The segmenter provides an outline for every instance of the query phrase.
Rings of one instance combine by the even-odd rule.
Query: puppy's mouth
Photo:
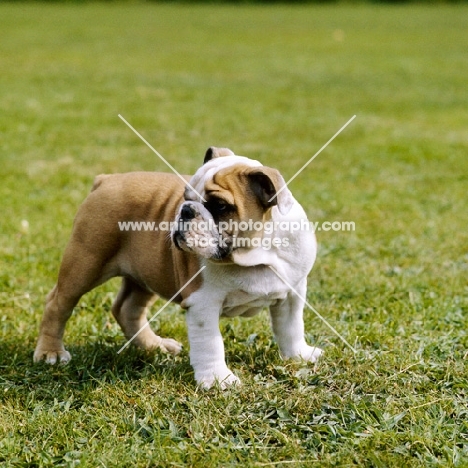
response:
[[[178,249],[196,254],[213,261],[223,261],[227,259],[232,252],[232,240],[220,233],[211,213],[200,203],[192,201],[186,201],[181,206],[175,220],[171,234],[172,241]]]
[[[184,234],[180,231],[177,230],[172,233],[172,241],[176,248],[180,250],[185,250],[181,247],[185,244],[185,239]]]
[[[219,261],[221,262],[226,260],[230,260],[230,256],[233,250],[232,247],[232,241],[229,239],[222,239],[221,238],[219,246],[218,244],[218,250],[214,256],[210,258],[210,260],[215,261]]]

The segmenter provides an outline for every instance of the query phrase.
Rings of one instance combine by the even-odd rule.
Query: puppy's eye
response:
[[[219,215],[225,214],[229,212],[233,211],[233,207],[231,205],[220,199],[211,199],[206,203],[206,207],[214,216]]]
[[[215,207],[218,213],[223,213],[227,211],[228,211],[229,207],[226,203],[218,203]]]

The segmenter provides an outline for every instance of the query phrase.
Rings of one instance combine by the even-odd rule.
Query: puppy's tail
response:
[[[95,177],[91,191],[92,192],[96,190],[103,182],[103,181],[109,177],[109,175],[107,174],[101,174]]]

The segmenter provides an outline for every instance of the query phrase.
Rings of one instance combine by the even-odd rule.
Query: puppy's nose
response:
[[[181,217],[182,219],[187,221],[193,219],[196,215],[195,211],[192,207],[191,205],[186,204],[182,207],[181,212]]]

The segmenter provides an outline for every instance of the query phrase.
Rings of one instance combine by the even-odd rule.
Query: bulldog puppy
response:
[[[316,240],[312,229],[288,229],[289,223],[307,223],[306,213],[285,186],[284,180],[278,171],[228,150],[211,147],[206,153],[204,163],[186,185],[174,174],[141,172],[98,176],[89,195],[79,209],[75,219],[72,235],[63,257],[57,283],[48,296],[34,357],[35,362],[43,360],[51,364],[68,362],[71,358],[62,341],[66,323],[81,296],[112,277],[122,276],[122,286],[112,307],[112,312],[127,338],[142,349],[158,348],[176,355],[182,346],[174,339],[158,337],[147,324],[147,310],[157,295],[168,299],[180,291],[174,300],[187,310],[186,315],[191,362],[197,383],[207,389],[217,382],[223,388],[240,381],[226,365],[223,341],[219,328],[219,317],[252,316],[269,307],[273,332],[283,358],[297,358],[315,362],[322,352],[319,348],[309,346],[304,339],[303,308],[308,276],[316,257]],[[153,230],[122,230],[122,222],[155,222]],[[184,287],[203,266],[203,271],[188,286]],[[172,225],[171,233],[157,227]]]

